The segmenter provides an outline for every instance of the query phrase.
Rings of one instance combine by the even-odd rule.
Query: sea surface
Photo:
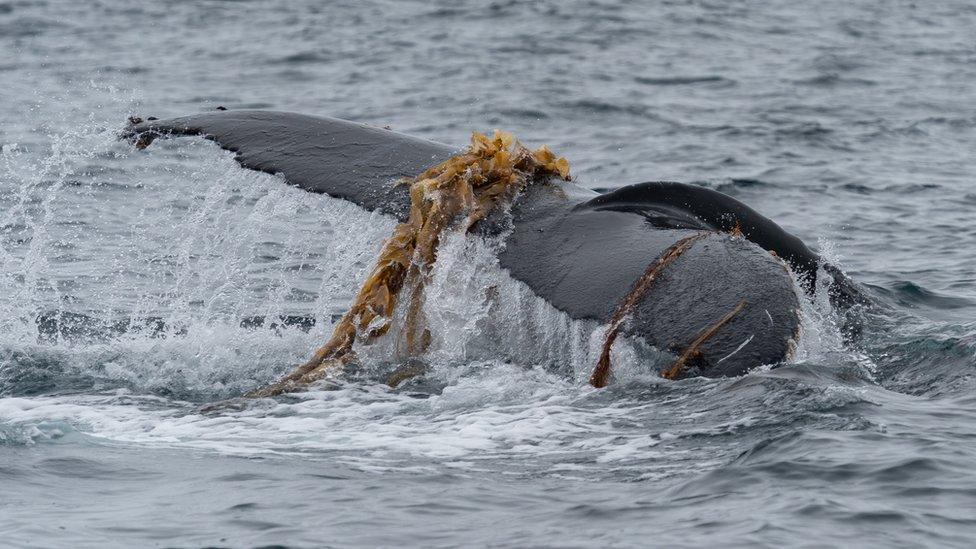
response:
[[[960,1],[430,1],[12,1],[0,8],[0,547],[458,547],[830,547],[971,547],[976,533],[976,4]],[[473,130],[506,129],[531,146],[544,143],[568,159],[580,183],[600,190],[651,180],[693,181],[743,200],[816,248],[863,286],[870,298],[861,339],[845,345],[836,312],[821,298],[804,304],[804,328],[795,361],[732,379],[661,380],[655,364],[624,341],[615,351],[616,378],[605,391],[586,385],[603,328],[569,320],[498,269],[488,243],[449,238],[438,261],[427,310],[434,333],[429,374],[394,391],[382,383],[383,348],[365,354],[363,369],[304,394],[248,402],[212,415],[199,408],[273,380],[309,356],[352,297],[394,221],[342,202],[289,187],[273,176],[245,171],[213,143],[192,139],[159,141],[143,152],[116,138],[128,115],[169,117],[220,107],[275,109],[343,117],[461,146]],[[482,298],[495,285],[504,306],[489,309]]]

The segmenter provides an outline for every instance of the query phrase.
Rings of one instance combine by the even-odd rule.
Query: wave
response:
[[[662,77],[635,77],[634,81],[638,83],[654,86],[677,86],[707,83],[722,83],[728,85],[735,85],[736,81],[715,75],[705,75],[701,76],[684,76]]]

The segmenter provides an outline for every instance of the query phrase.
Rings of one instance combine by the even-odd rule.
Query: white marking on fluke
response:
[[[751,335],[741,344],[732,352],[716,362],[716,365],[736,354],[738,352],[750,342],[751,342],[755,335]]]

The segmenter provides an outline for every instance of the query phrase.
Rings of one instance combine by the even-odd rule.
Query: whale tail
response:
[[[751,208],[717,191],[678,183],[647,183],[630,186],[602,195],[567,182],[527,186],[510,209],[512,224],[498,257],[500,265],[551,305],[575,319],[611,322],[617,309],[654,260],[680,239],[705,231],[706,235],[669,265],[632,306],[620,331],[681,356],[693,349],[684,364],[694,363],[693,373],[710,376],[739,375],[759,365],[782,362],[791,356],[799,328],[799,302],[784,260],[812,286],[821,259],[796,238]],[[167,120],[132,120],[122,135],[144,148],[160,135],[198,135],[217,142],[247,168],[282,175],[287,183],[311,192],[324,193],[394,217],[402,223],[411,218],[410,186],[395,183],[443,162],[456,153],[456,148],[383,129],[336,119],[277,112],[245,110],[215,112]],[[841,306],[865,301],[855,286],[838,269],[826,267],[833,280],[830,297]]]

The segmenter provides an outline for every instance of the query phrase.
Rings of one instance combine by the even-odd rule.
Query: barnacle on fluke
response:
[[[396,304],[404,295],[409,297],[406,320],[397,336],[402,339],[408,357],[424,352],[431,338],[423,323],[422,310],[425,286],[436,258],[439,241],[443,231],[451,229],[466,232],[497,207],[509,201],[526,186],[544,182],[553,177],[570,180],[569,165],[565,158],[558,157],[544,145],[531,152],[509,133],[496,130],[491,137],[474,131],[468,149],[426,170],[418,176],[399,182],[410,186],[410,213],[406,222],[398,224],[382,248],[376,263],[347,312],[336,325],[330,339],[310,360],[276,383],[250,392],[247,396],[270,396],[298,389],[336,372],[355,357],[353,346],[356,341],[367,342],[388,333]]]

